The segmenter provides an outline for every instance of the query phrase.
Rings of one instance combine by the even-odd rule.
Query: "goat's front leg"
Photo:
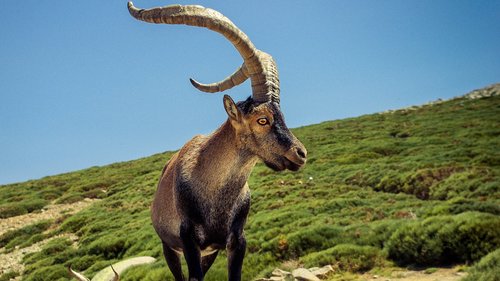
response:
[[[233,219],[231,225],[226,247],[228,256],[228,269],[229,281],[241,281],[241,276],[243,261],[246,249],[246,241],[243,228],[245,224],[248,213],[250,206],[250,196],[251,195],[247,194],[242,200],[238,209],[235,213],[236,214]]]
[[[203,281],[203,273],[201,263],[201,255],[199,247],[196,242],[193,224],[186,222],[181,224],[180,235],[183,245],[183,251],[188,268],[189,276],[189,281]]]
[[[243,231],[239,234],[233,233],[230,234],[228,243],[227,247],[228,261],[228,265],[229,281],[240,281],[241,279],[242,266],[245,253],[246,249],[246,241]]]

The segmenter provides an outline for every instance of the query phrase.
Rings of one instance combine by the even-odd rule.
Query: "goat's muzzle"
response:
[[[284,164],[285,168],[289,170],[296,171],[300,169],[301,167],[305,165],[307,158],[307,151],[303,144],[297,141],[285,154],[284,157]]]

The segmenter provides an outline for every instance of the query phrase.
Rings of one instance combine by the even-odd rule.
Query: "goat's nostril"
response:
[[[301,148],[297,148],[297,154],[302,158],[306,158],[306,154]]]

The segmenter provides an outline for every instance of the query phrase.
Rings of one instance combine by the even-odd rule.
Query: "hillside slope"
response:
[[[267,275],[277,266],[298,263],[308,266],[333,265],[340,271],[361,272],[394,264],[402,265],[434,266],[476,262],[500,246],[500,88],[499,84],[471,95],[422,106],[328,122],[295,129],[294,133],[305,145],[309,152],[308,165],[298,173],[276,173],[259,164],[254,170],[249,183],[252,190],[252,205],[246,229],[248,248],[244,266],[244,281]],[[173,152],[166,152],[138,160],[98,167],[21,183],[0,186],[0,219],[42,210],[46,205],[78,202],[86,198],[101,199],[81,212],[12,230],[0,236],[0,247],[4,253],[33,244],[47,238],[70,233],[78,237],[77,244],[64,236],[50,241],[41,252],[26,255],[23,261],[26,267],[22,280],[69,280],[66,269],[68,265],[91,276],[104,267],[127,257],[149,255],[160,258],[155,264],[130,269],[121,280],[165,280],[170,274],[161,255],[161,247],[149,220],[149,207],[161,169]],[[226,280],[226,259],[221,253],[205,280]],[[6,280],[17,273],[5,273],[0,280]]]

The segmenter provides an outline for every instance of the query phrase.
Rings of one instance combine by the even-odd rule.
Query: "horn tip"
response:
[[[132,1],[128,1],[127,6],[130,14],[133,16],[138,12],[141,10],[137,8],[136,8],[133,3]]]
[[[193,79],[191,78],[189,78],[191,84],[196,87],[196,85],[200,84],[199,83]]]
[[[199,90],[201,90],[201,86],[203,86],[197,81],[192,78],[189,78],[190,82],[193,86]]]

